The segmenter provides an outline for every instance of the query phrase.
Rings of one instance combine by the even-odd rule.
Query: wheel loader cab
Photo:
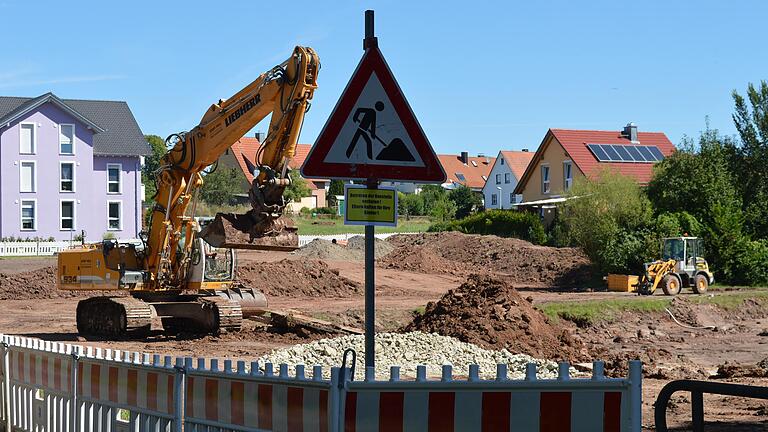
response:
[[[703,257],[705,252],[702,239],[697,237],[685,237],[667,238],[663,239],[662,252],[662,259],[667,260],[673,259],[676,261],[674,272],[681,276],[686,275],[689,277],[681,277],[684,286],[688,286],[695,278],[697,274],[705,275],[709,284],[714,283],[714,278],[709,269],[707,261]]]

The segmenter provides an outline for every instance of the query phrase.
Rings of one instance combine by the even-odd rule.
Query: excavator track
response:
[[[146,336],[151,331],[152,309],[150,305],[138,299],[130,297],[94,297],[79,301],[77,308],[77,327],[79,334],[118,338]]]
[[[202,303],[204,308],[208,309],[212,309],[213,315],[213,320],[211,328],[207,331],[213,332],[232,331],[239,331],[242,325],[243,315],[241,307],[236,301],[232,301],[218,296],[204,296],[197,300]]]

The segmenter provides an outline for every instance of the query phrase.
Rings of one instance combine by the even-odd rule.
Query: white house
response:
[[[526,149],[522,151],[500,151],[493,165],[487,180],[482,190],[486,209],[508,209],[522,200],[522,195],[515,195],[514,192],[519,180],[523,175],[534,155]]]

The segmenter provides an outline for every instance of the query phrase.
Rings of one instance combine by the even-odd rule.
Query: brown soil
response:
[[[584,285],[592,276],[590,261],[578,248],[557,248],[535,245],[520,239],[464,234],[455,232],[415,234],[391,236],[388,241],[396,249],[380,261],[380,265],[386,268],[442,274],[450,274],[454,275],[486,272],[509,277],[512,283],[530,286],[569,287]]]
[[[248,287],[259,289],[268,296],[295,297],[299,296],[322,297],[347,297],[363,294],[363,287],[358,283],[340,275],[338,270],[330,268],[325,262],[316,260],[284,260],[276,262],[252,263],[241,263],[237,270],[237,278],[239,282]]]
[[[57,269],[53,265],[39,269],[16,273],[0,273],[0,300],[39,299],[45,299],[74,297],[78,295],[70,291],[59,291],[56,286],[56,279]]]
[[[437,302],[428,303],[423,314],[415,316],[414,320],[403,329],[407,331],[435,332],[443,335],[455,337],[463,341],[493,349],[505,348],[513,353],[524,353],[539,358],[577,360],[582,359],[586,353],[582,351],[579,343],[575,342],[568,331],[549,322],[548,318],[533,307],[530,301],[525,299],[507,281],[487,275],[472,275],[461,286],[454,290],[450,290]]]

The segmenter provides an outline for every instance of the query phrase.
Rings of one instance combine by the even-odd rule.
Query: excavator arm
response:
[[[286,224],[280,220],[285,206],[283,192],[290,182],[287,171],[289,161],[294,155],[297,141],[309,103],[317,86],[316,80],[320,65],[318,55],[310,48],[297,46],[290,58],[258,78],[227,100],[220,100],[209,108],[197,126],[190,131],[171,135],[167,141],[172,147],[162,159],[157,179],[157,191],[146,241],[146,269],[149,276],[145,290],[179,290],[183,285],[191,255],[193,240],[196,231],[195,214],[196,193],[205,181],[203,171],[218,160],[225,151],[268,115],[272,115],[267,135],[256,156],[257,172],[249,193],[252,208],[246,215],[218,215],[212,226],[219,228],[202,232],[201,236],[215,246],[237,247],[226,235],[225,230],[234,227],[244,233],[245,241],[241,248],[254,248],[253,243],[275,245],[286,232]]]

